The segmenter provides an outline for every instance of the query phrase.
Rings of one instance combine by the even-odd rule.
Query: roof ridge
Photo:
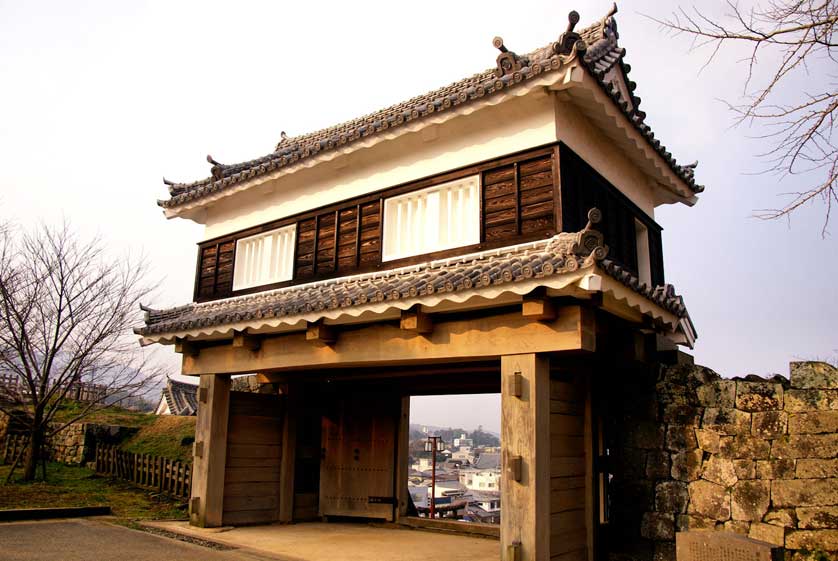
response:
[[[619,91],[613,91],[614,84],[606,81],[604,73],[618,62],[627,81],[629,66],[623,63],[624,50],[617,45],[618,34],[614,15],[617,10],[616,3],[603,18],[577,32],[573,30],[579,18],[578,13],[570,12],[568,28],[558,39],[525,55],[517,55],[506,48],[499,36],[492,42],[501,52],[496,61],[496,66],[376,111],[328,127],[291,137],[282,132],[280,141],[272,153],[240,163],[225,165],[207,156],[212,165],[210,177],[188,183],[180,183],[164,180],[169,189],[170,199],[157,201],[163,208],[173,208],[227,189],[238,184],[316,155],[428,116],[513,87],[543,73],[558,69],[564,63],[577,58],[653,147],[667,162],[675,173],[695,191],[700,192],[703,188],[694,183],[694,168],[679,166],[644,123],[645,113],[636,109],[641,100],[631,92],[633,82],[628,82],[630,100],[622,100]],[[604,71],[596,65],[604,57],[610,58]]]

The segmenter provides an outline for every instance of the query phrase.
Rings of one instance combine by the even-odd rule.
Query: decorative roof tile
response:
[[[688,316],[683,300],[670,285],[651,287],[640,282],[636,276],[607,257],[608,250],[601,233],[592,228],[602,218],[597,208],[589,211],[589,222],[583,231],[572,233],[562,232],[548,239],[517,246],[435,261],[391,271],[377,272],[288,287],[249,295],[201,303],[193,303],[165,310],[145,309],[145,326],[135,329],[136,334],[147,337],[183,332],[196,329],[220,327],[261,319],[275,319],[303,314],[326,313],[335,310],[348,311],[371,303],[392,302],[402,299],[463,292],[468,290],[511,285],[532,279],[543,279],[598,266],[601,271],[679,318]]]
[[[631,67],[623,62],[625,51],[617,45],[618,33],[614,17],[616,4],[602,20],[576,33],[573,29],[580,16],[575,12],[569,13],[570,24],[558,40],[521,57],[505,48],[502,38],[496,37],[493,43],[501,51],[495,67],[406,101],[343,123],[296,137],[289,137],[283,132],[275,150],[266,156],[238,164],[224,165],[207,156],[212,165],[210,177],[190,183],[177,183],[166,180],[171,197],[157,202],[161,207],[172,208],[224,191],[247,180],[267,174],[300,161],[388,130],[517,86],[545,72],[555,70],[576,57],[643,136],[679,177],[697,193],[704,189],[694,181],[695,164],[680,166],[645,123],[645,113],[639,110],[640,99],[632,93],[636,84],[628,82],[629,94],[627,100],[622,94],[615,77],[608,72],[618,64],[626,77]]]

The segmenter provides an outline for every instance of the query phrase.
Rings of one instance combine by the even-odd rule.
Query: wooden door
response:
[[[322,420],[322,448],[320,470],[320,516],[344,516],[374,518],[390,521],[394,520],[395,494],[395,448],[399,400],[398,396],[373,394],[357,394],[338,397],[333,400]]]

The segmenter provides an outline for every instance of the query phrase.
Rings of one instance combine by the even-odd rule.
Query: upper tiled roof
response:
[[[697,193],[704,189],[694,181],[695,164],[680,165],[657,139],[645,121],[645,113],[638,109],[640,99],[633,94],[634,82],[628,82],[628,95],[622,93],[617,75],[608,71],[618,64],[624,76],[631,69],[623,61],[626,51],[618,46],[614,7],[602,20],[578,32],[571,31],[579,15],[571,11],[571,26],[554,42],[523,56],[508,52],[498,37],[494,43],[502,52],[495,67],[459,81],[373,113],[330,127],[295,137],[288,137],[284,134],[273,152],[260,158],[237,164],[223,165],[208,157],[213,166],[210,177],[191,183],[167,183],[171,197],[157,202],[163,208],[172,208],[223,191],[236,185],[314,156],[380,133],[515,87],[545,72],[558,69],[562,64],[583,53],[580,59],[604,90],[650,144],[666,161],[671,169]]]
[[[202,303],[193,303],[165,310],[146,309],[145,326],[134,330],[137,334],[148,337],[197,330],[207,330],[246,322],[276,319],[304,314],[321,314],[335,310],[349,312],[364,305],[445,294],[450,295],[476,289],[510,286],[533,279],[547,279],[599,266],[598,270],[680,318],[688,317],[686,307],[671,285],[651,287],[641,283],[635,275],[606,258],[608,249],[604,244],[602,234],[591,228],[599,219],[599,211],[593,210],[589,214],[591,221],[583,231],[574,233],[559,233],[551,238],[517,246],[467,255],[384,272],[377,272],[288,287],[244,296]]]

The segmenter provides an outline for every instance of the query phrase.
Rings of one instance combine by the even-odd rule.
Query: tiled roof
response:
[[[190,183],[167,182],[171,198],[157,202],[163,208],[172,208],[223,191],[236,185],[314,156],[319,153],[345,146],[359,140],[515,87],[545,72],[556,70],[564,63],[579,55],[583,65],[655,150],[666,160],[672,170],[697,193],[704,189],[694,181],[695,164],[680,165],[657,139],[645,121],[645,113],[638,109],[640,99],[630,92],[627,100],[620,90],[617,77],[608,71],[618,64],[625,75],[630,67],[622,61],[626,51],[617,45],[618,36],[614,17],[616,6],[602,20],[578,32],[571,31],[573,25],[554,42],[521,57],[505,50],[501,39],[496,38],[495,45],[502,50],[497,66],[454,83],[362,117],[310,133],[294,137],[286,137],[285,133],[273,152],[263,157],[237,164],[223,165],[208,157],[213,166],[211,177]],[[571,12],[571,22],[578,20],[578,14]],[[634,82],[628,82],[629,91],[634,91]],[[502,61],[507,61],[510,65],[503,67]]]
[[[163,396],[167,403],[171,415],[188,416],[196,415],[198,410],[197,395],[197,385],[180,382],[167,378],[167,382],[166,386],[163,390]]]
[[[678,317],[687,317],[687,311],[681,297],[676,295],[671,284],[652,288],[643,284],[631,273],[606,257],[608,250],[601,233],[591,228],[599,220],[600,212],[594,209],[588,214],[591,220],[584,230],[574,233],[560,233],[548,239],[512,247],[472,254],[395,270],[370,273],[278,289],[250,295],[202,303],[193,303],[166,310],[146,309],[145,326],[134,330],[139,335],[148,336],[210,328],[257,320],[267,320],[309,313],[323,313],[334,310],[349,311],[367,304],[459,292],[487,287],[501,287],[535,279],[545,279],[597,265],[601,271]]]
[[[477,459],[473,466],[476,469],[497,469],[500,464],[500,454],[496,453],[483,453]]]

